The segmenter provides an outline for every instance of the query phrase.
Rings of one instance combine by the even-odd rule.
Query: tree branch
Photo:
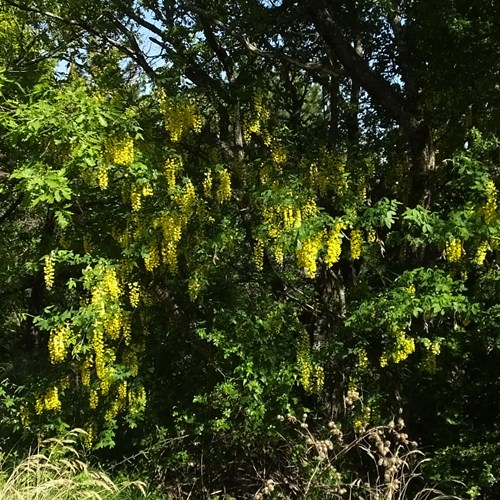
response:
[[[195,5],[190,2],[186,2],[186,7],[193,12],[210,20],[215,25],[236,39],[251,53],[260,57],[278,60],[288,63],[306,71],[317,72],[329,75],[340,76],[338,72],[332,68],[326,67],[324,64],[316,62],[304,62],[288,55],[279,50],[266,50],[262,49],[253,43],[246,37],[233,29],[216,17],[210,12]]]
[[[379,105],[385,110],[389,117],[393,119],[405,129],[411,129],[415,127],[413,115],[407,112],[405,99],[398,91],[393,88],[389,82],[370,68],[369,63],[361,57],[344,36],[327,6],[328,2],[324,0],[318,0],[309,6],[309,11],[319,34],[332,50],[351,77],[357,80],[370,96],[375,104]]]

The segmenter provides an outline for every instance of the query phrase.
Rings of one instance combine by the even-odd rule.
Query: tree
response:
[[[497,197],[498,155],[495,79],[498,69],[496,25],[484,16],[485,2],[444,4],[436,17],[425,1],[268,3],[254,2],[5,2],[7,15],[25,21],[34,44],[4,71],[2,122],[6,206],[0,219],[10,237],[2,248],[4,327],[7,355],[24,363],[9,368],[11,408],[3,419],[19,431],[39,432],[71,425],[87,426],[89,446],[101,447],[124,442],[141,421],[135,437],[152,439],[154,426],[162,426],[167,436],[196,436],[172,460],[186,460],[224,443],[213,463],[230,462],[235,471],[264,455],[254,438],[278,443],[277,414],[308,411],[342,422],[344,432],[355,435],[402,412],[417,437],[436,448],[435,477],[462,477],[449,463],[450,452],[471,456],[471,483],[493,496],[498,478],[480,473],[483,461],[495,462],[496,436],[490,429],[479,446],[469,444],[489,428],[498,354],[496,293],[498,224]],[[468,374],[486,370],[488,384],[469,384]],[[475,64],[459,64],[464,43],[471,47]],[[17,87],[11,78],[28,61],[33,64]],[[443,40],[448,50],[445,61],[435,53],[435,40]],[[472,397],[481,403],[469,430]],[[459,80],[467,82],[448,99]],[[471,66],[476,78],[464,79]],[[33,381],[34,369],[45,377]]]

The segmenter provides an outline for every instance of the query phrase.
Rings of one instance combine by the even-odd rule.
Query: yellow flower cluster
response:
[[[253,257],[254,263],[257,270],[258,271],[262,271],[264,266],[264,244],[262,240],[257,240],[254,246]]]
[[[315,198],[311,198],[303,205],[302,209],[302,213],[304,217],[312,217],[318,214],[318,209]]]
[[[134,158],[134,142],[132,138],[128,137],[122,140],[111,139],[107,143],[105,149],[105,157],[112,163],[116,165],[121,165],[125,166],[129,165],[133,162]]]
[[[203,191],[206,198],[211,198],[212,194],[213,182],[212,174],[211,170],[208,170],[205,174],[203,182]]]
[[[122,316],[122,333],[125,345],[129,345],[131,341],[131,332],[132,334],[131,320],[130,316]]]
[[[120,286],[119,281],[117,277],[115,269],[108,269],[104,274],[102,285],[106,293],[107,293],[111,300],[117,300],[121,296],[122,292]]]
[[[296,251],[298,266],[303,268],[307,277],[314,278],[317,270],[317,257],[322,238],[322,233],[319,233],[300,242]]]
[[[160,110],[163,116],[165,128],[169,134],[172,142],[179,142],[184,132],[188,130],[192,130],[198,134],[202,128],[202,118],[197,105],[193,98],[176,103],[169,98],[162,88],[159,92],[159,100]]]
[[[118,414],[120,410],[120,401],[116,400],[113,400],[105,413],[104,418],[107,422],[114,420]]]
[[[302,216],[300,208],[295,209],[290,206],[279,206],[277,207],[267,207],[263,209],[262,213],[264,221],[269,237],[274,238],[278,238],[284,231],[288,231],[293,228],[299,228],[302,223]]]
[[[136,212],[141,210],[142,206],[142,191],[135,185],[134,184],[131,188],[130,194],[130,198],[132,209],[132,210]]]
[[[122,363],[127,367],[130,372],[132,376],[136,377],[138,374],[138,369],[139,367],[138,362],[137,353],[136,349],[132,348],[123,351],[122,358]]]
[[[479,246],[476,252],[475,259],[474,257],[474,262],[479,265],[483,265],[484,261],[485,261],[489,246],[487,241],[483,241]]]
[[[432,354],[436,356],[440,354],[441,352],[441,346],[439,341],[438,340],[434,340],[429,346],[429,350]]]
[[[23,427],[27,427],[29,426],[31,422],[30,413],[28,407],[24,405],[22,405],[20,409],[20,420]]]
[[[219,185],[216,194],[216,198],[219,203],[222,203],[230,199],[232,194],[231,182],[231,178],[229,172],[225,169],[219,170]]]
[[[385,352],[381,357],[380,362],[380,366],[383,367],[387,366],[388,362],[391,361],[397,364],[398,363],[407,359],[415,350],[415,343],[413,338],[406,336],[405,331],[397,331],[395,334],[395,345],[393,349],[389,352]]]
[[[163,233],[163,240],[161,246],[161,256],[164,264],[166,264],[171,272],[176,272],[177,268],[177,248],[178,244],[181,239],[183,229],[187,221],[186,215],[175,213],[163,213],[155,224],[161,228]]]
[[[149,184],[147,184],[142,187],[142,191],[141,193],[143,198],[145,198],[153,195],[154,193],[152,186]]]
[[[98,405],[99,401],[99,397],[97,391],[93,390],[90,391],[89,400],[89,407],[92,409],[96,409]]]
[[[195,272],[189,279],[188,285],[188,289],[189,295],[191,301],[194,302],[197,298],[201,289],[201,285],[199,277],[199,273]]]
[[[81,308],[91,307],[95,314],[90,345],[92,354],[86,358],[81,367],[82,386],[89,387],[91,383],[91,367],[95,366],[95,373],[99,382],[101,393],[106,395],[109,390],[114,372],[113,365],[116,358],[114,348],[106,344],[108,340],[119,340],[121,332],[125,345],[130,343],[130,317],[120,308],[120,298],[123,294],[123,290],[115,269],[100,264],[96,269],[102,277],[92,286],[90,304],[83,304]],[[120,268],[120,274],[124,280],[126,273]]]
[[[326,244],[326,251],[325,262],[329,268],[339,261],[341,253],[342,234],[342,230],[346,228],[346,224],[342,222],[338,222],[330,232]]]
[[[105,369],[104,346],[104,339],[103,330],[97,326],[95,326],[94,329],[91,342],[92,348],[94,352],[94,360],[96,371],[97,377],[102,380],[105,375]]]
[[[195,190],[193,185],[190,179],[187,179],[184,186],[182,195],[179,197],[178,202],[180,206],[181,213],[188,215],[192,213],[196,205],[197,198]]]
[[[367,369],[369,365],[369,361],[367,353],[365,349],[361,349],[358,353],[358,364],[359,368],[364,369],[362,370]]]
[[[59,397],[59,393],[58,388],[54,386],[54,387],[48,389],[44,396],[36,400],[35,410],[38,415],[42,414],[44,410],[51,411],[55,411],[57,412],[61,410],[61,403]]]
[[[44,279],[46,287],[46,288],[50,290],[53,287],[54,283],[55,269],[54,265],[54,261],[51,255],[47,255],[46,257],[45,255],[44,270]]]
[[[485,204],[483,208],[484,219],[486,223],[492,223],[497,217],[497,190],[494,182],[490,180],[486,186],[486,193],[487,199]]]
[[[97,175],[99,188],[102,190],[106,190],[108,187],[109,179],[108,174],[108,170],[105,166],[101,165],[98,170]]]
[[[67,354],[68,345],[68,341],[71,335],[71,331],[67,325],[61,325],[51,330],[48,345],[50,359],[52,364],[56,364],[62,362],[65,358]]]
[[[283,247],[281,244],[277,243],[275,244],[274,244],[272,248],[273,256],[275,260],[278,265],[282,265],[284,260],[284,254]]]
[[[367,195],[367,191],[366,182],[364,177],[363,177],[359,179],[357,187],[357,193],[358,199],[362,202],[366,201]]]
[[[361,256],[361,249],[363,240],[362,237],[362,233],[360,229],[355,229],[351,231],[350,244],[351,260],[358,260]]]
[[[84,436],[84,444],[87,449],[91,449],[92,448],[97,436],[96,435],[96,430],[94,425],[90,425],[92,426],[87,427],[85,431],[86,432]]]
[[[270,146],[271,153],[271,157],[273,161],[276,165],[280,165],[284,164],[287,160],[288,156],[287,157],[287,152],[284,146],[281,144],[277,142],[272,142]]]
[[[244,122],[243,131],[243,135],[245,142],[250,143],[252,136],[252,134],[258,134],[260,131],[260,121],[257,116],[253,116]]]
[[[137,415],[143,412],[147,404],[147,399],[146,392],[143,386],[140,386],[137,390],[129,392],[129,396],[128,400],[129,406],[129,410],[132,415]]]
[[[122,405],[124,405],[127,399],[127,381],[125,380],[120,382],[117,388],[117,397],[118,401],[120,401]]]
[[[120,335],[122,319],[121,310],[118,309],[118,311],[115,311],[113,315],[108,315],[108,317],[104,318],[103,322],[105,331],[111,339],[116,340],[118,339]]]
[[[148,251],[144,257],[144,264],[147,271],[152,271],[160,265],[160,255],[156,244],[153,243],[149,245]]]
[[[300,382],[306,393],[311,394],[320,392],[324,385],[324,371],[323,367],[317,364],[313,364],[310,360],[310,345],[309,336],[307,332],[303,330],[300,337],[297,353],[297,365],[299,369],[299,374]]]
[[[176,179],[178,175],[182,172],[183,164],[181,159],[178,156],[169,158],[165,161],[164,168],[165,175],[167,180],[167,185],[171,190],[176,184]]]
[[[371,409],[370,407],[365,405],[362,409],[362,413],[359,418],[356,419],[353,423],[354,429],[357,433],[361,433],[365,431],[368,426],[370,422],[371,414]]]
[[[454,238],[446,244],[446,256],[447,260],[451,263],[460,262],[463,252],[462,243],[460,239]]]
[[[140,286],[138,282],[131,282],[133,283],[129,283],[129,298],[130,304],[134,309],[138,306],[140,299]]]
[[[262,92],[256,92],[253,98],[252,109],[249,117],[245,121],[243,130],[245,142],[250,142],[252,134],[258,134],[261,130],[261,121],[269,119],[270,114],[270,110],[264,106],[263,101],[263,96]]]
[[[85,387],[90,387],[91,369],[93,362],[92,358],[86,358],[81,367],[80,373],[82,385]]]

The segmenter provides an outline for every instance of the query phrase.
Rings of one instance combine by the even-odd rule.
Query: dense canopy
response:
[[[465,498],[497,498],[500,491],[499,371],[500,361],[500,213],[497,205],[500,176],[500,4],[491,0],[353,0],[269,1],[143,0],[0,0],[0,444],[4,451],[73,428],[85,429],[84,445],[104,461],[143,452],[152,483],[180,498],[373,498],[412,498],[428,484]],[[409,484],[416,445],[431,459],[422,469],[423,478]]]

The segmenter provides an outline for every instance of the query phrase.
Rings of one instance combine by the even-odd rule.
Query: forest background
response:
[[[500,349],[498,181],[500,172],[500,5],[492,0],[354,0],[268,1],[142,0],[0,0],[0,442],[6,475],[36,442],[80,428],[76,438],[95,467],[121,462],[120,470],[139,475],[160,498],[434,498],[441,491],[463,498],[498,498],[500,491],[499,371]]]

